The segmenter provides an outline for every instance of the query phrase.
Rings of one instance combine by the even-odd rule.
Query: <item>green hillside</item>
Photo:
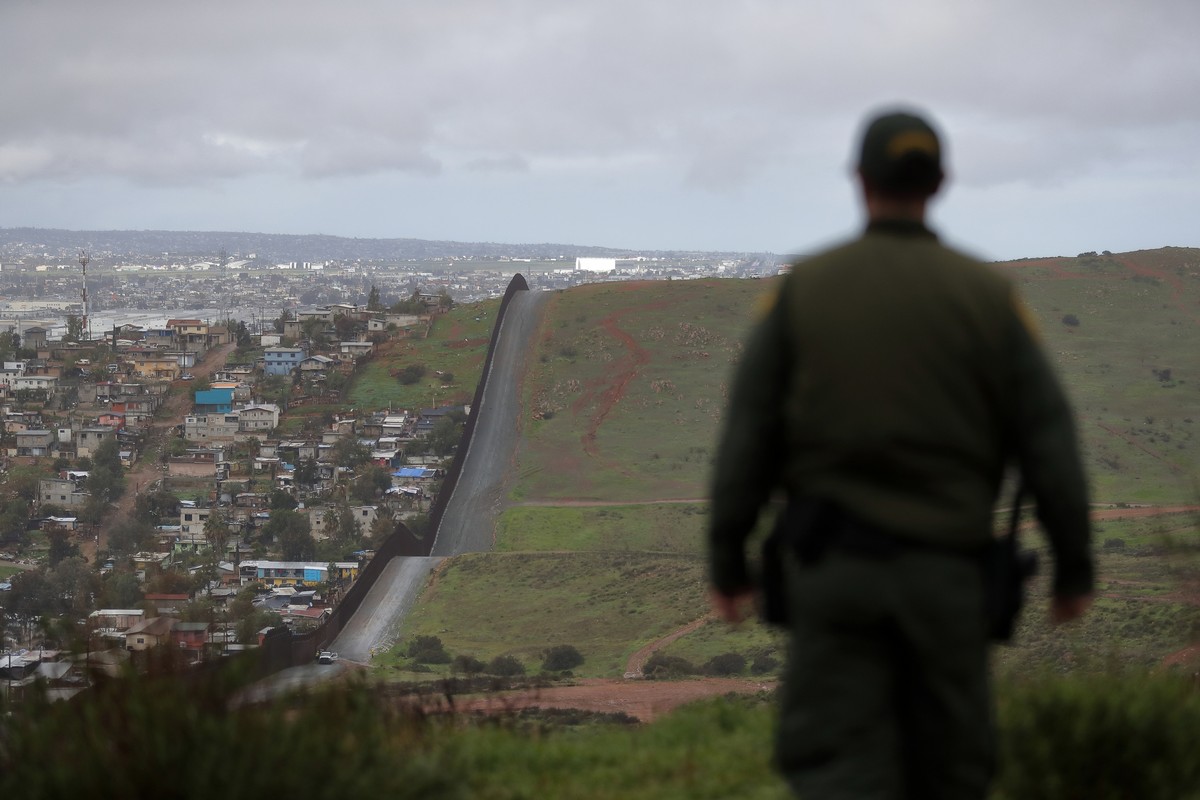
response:
[[[619,678],[619,657],[664,635],[680,620],[705,614],[702,543],[706,512],[705,493],[730,374],[748,328],[779,283],[775,281],[701,280],[697,281],[594,284],[550,296],[534,359],[525,381],[526,413],[511,502],[498,521],[497,554],[471,558],[477,581],[430,593],[404,634],[439,634],[451,652],[530,654],[545,643],[589,628],[590,605],[566,603],[556,594],[512,594],[514,604],[535,621],[541,605],[554,608],[554,625],[507,629],[485,644],[475,637],[506,588],[529,586],[529,561],[509,554],[554,553],[555,567],[583,597],[620,593],[643,613],[605,627],[603,645],[579,633],[579,649],[596,653],[576,673]],[[1194,343],[1200,330],[1200,250],[1175,248],[1146,252],[1013,262],[996,265],[1015,278],[1076,406],[1095,502],[1119,509],[1140,504],[1173,507],[1200,504],[1200,385]],[[1105,518],[1096,522],[1102,593],[1095,613],[1067,637],[1050,634],[1038,608],[1026,618],[1020,647],[1003,650],[997,662],[1017,669],[1033,661],[1067,664],[1125,661],[1153,665],[1200,639],[1197,605],[1197,514],[1180,511],[1172,516]],[[698,665],[723,652],[778,654],[776,637],[753,624],[737,631],[709,623],[662,649]],[[597,563],[634,554],[651,564],[665,556],[691,560],[694,579],[684,602],[654,582],[630,581]],[[655,608],[664,611],[656,624],[645,624]]]

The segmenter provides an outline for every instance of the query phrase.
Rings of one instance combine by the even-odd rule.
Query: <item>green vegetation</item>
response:
[[[708,603],[703,587],[703,567],[699,559],[666,555],[603,553],[469,554],[444,561],[418,606],[406,620],[404,637],[438,636],[451,657],[466,655],[485,661],[501,655],[513,655],[530,666],[541,662],[544,649],[565,643],[576,647],[586,660],[577,671],[578,675],[620,677],[633,650],[705,615]],[[410,665],[404,645],[371,661],[375,674],[385,678]]]
[[[435,316],[428,338],[401,338],[382,344],[376,356],[361,366],[356,373],[347,396],[348,404],[360,409],[405,408],[409,409],[470,402],[480,377],[500,301],[496,299],[458,306],[447,313]],[[411,381],[406,383],[400,379],[406,374]],[[442,380],[449,372],[450,381]]]
[[[746,331],[776,281],[690,281],[582,286],[549,296],[539,344],[525,383],[527,418],[510,505],[496,523],[496,555],[473,555],[488,580],[456,584],[455,594],[431,591],[406,633],[440,632],[452,654],[487,655],[464,632],[488,628],[497,598],[528,582],[530,567],[517,553],[555,554],[582,597],[604,591],[610,576],[589,576],[589,564],[620,554],[650,561],[665,553],[694,559],[692,597],[703,596],[702,542],[707,504],[660,501],[704,497],[729,373]],[[1194,504],[1200,449],[1188,398],[1200,387],[1200,377],[1188,373],[1196,318],[1189,310],[1200,297],[1193,250],[1168,250],[1122,257],[1107,255],[1000,265],[1019,282],[1076,404],[1097,502]],[[1097,525],[1101,595],[1094,613],[1078,626],[1053,631],[1044,618],[1051,561],[1038,537],[1026,537],[1042,549],[1043,574],[1035,582],[1015,646],[997,650],[996,665],[1003,675],[1047,664],[1057,669],[1105,670],[1112,664],[1154,665],[1200,639],[1195,598],[1198,582],[1196,515],[1103,521]],[[779,656],[777,636],[755,624],[736,629],[710,623],[665,646],[661,652],[699,667],[728,652],[753,659]],[[550,597],[540,600],[521,590],[512,595],[514,608],[554,608],[562,630],[589,626],[589,610]],[[615,615],[607,632],[609,653],[630,653],[650,638],[637,617]],[[534,623],[499,640],[527,658],[544,644],[544,626]],[[653,608],[660,598],[650,584],[631,584],[624,589],[627,602]],[[607,660],[588,658],[585,674],[618,676],[622,659],[611,655]],[[1145,276],[1121,261],[1165,274],[1162,279]]]
[[[773,713],[770,695],[720,698],[687,706],[653,723],[632,728],[618,717],[549,709],[502,713],[484,725],[468,714],[442,714],[428,696],[404,697],[380,687],[357,682],[263,706],[228,707],[229,685],[144,678],[127,685],[110,684],[69,704],[33,699],[3,722],[4,746],[0,751],[0,792],[7,796],[68,797],[369,796],[431,800],[527,800],[549,797],[585,800],[680,800],[684,798],[784,800],[791,796],[770,767]],[[992,800],[1168,798],[1186,800],[1200,796],[1200,760],[1193,737],[1200,724],[1200,695],[1186,678],[1162,674],[1114,672],[1090,677],[1039,675],[1001,683],[998,692],[1000,767]]]
[[[513,506],[503,512],[498,523],[496,550],[501,551],[614,551],[618,550],[672,553],[701,554],[704,529],[707,519],[707,503],[661,503],[641,505],[533,507]]]

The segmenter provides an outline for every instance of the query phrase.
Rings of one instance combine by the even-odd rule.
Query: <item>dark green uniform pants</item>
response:
[[[993,737],[980,569],[973,559],[929,550],[911,550],[883,559],[833,550],[814,565],[786,564],[792,634],[776,753],[778,766],[799,797],[814,800],[978,800],[986,796],[993,769]]]

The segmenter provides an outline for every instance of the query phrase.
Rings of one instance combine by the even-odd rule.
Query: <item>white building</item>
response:
[[[616,267],[616,258],[576,257],[575,266],[576,271],[592,272],[597,273],[609,273],[615,271]]]

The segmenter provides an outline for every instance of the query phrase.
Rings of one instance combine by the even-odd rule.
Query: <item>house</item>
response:
[[[91,457],[103,442],[115,439],[117,431],[111,426],[95,426],[78,430],[74,438],[77,457]]]
[[[36,391],[48,394],[53,392],[58,386],[58,377],[44,374],[24,374],[12,378],[10,385],[13,392],[26,391]]]
[[[163,354],[175,358],[178,365],[182,370],[189,370],[196,365],[197,353],[189,351],[178,350],[174,351],[167,351]]]
[[[299,369],[304,373],[324,372],[337,364],[335,360],[323,355],[314,355],[306,358],[299,362]]]
[[[194,411],[198,413],[227,413],[232,411],[234,387],[216,387],[194,392]]]
[[[170,634],[172,647],[181,651],[185,651],[195,660],[199,659],[208,641],[209,623],[205,622],[177,622],[173,627]]]
[[[265,348],[263,359],[263,372],[268,375],[289,375],[307,355],[304,349],[292,347],[276,347]]]
[[[350,341],[344,341],[340,343],[339,351],[344,354],[357,357],[370,354],[374,348],[374,344],[370,342]]]
[[[170,641],[171,630],[177,622],[174,618],[163,616],[157,616],[137,623],[126,629],[124,637],[126,650],[137,652],[148,650]]]
[[[100,426],[110,427],[116,430],[122,430],[125,428],[126,416],[124,412],[119,412],[109,411],[101,413],[97,416],[97,421]]]
[[[88,473],[83,473],[83,479],[61,478],[43,479],[39,481],[39,502],[43,505],[54,505],[66,508],[74,508],[84,506],[91,495],[83,488]]]
[[[145,612],[141,609],[100,609],[89,614],[88,621],[89,628],[96,631],[110,630],[123,633],[144,620]]]
[[[133,374],[145,378],[153,378],[171,380],[177,380],[181,372],[177,359],[169,355],[144,351],[129,354],[129,359],[133,365]]]
[[[195,319],[172,319],[167,321],[167,328],[172,331],[175,345],[180,349],[186,351],[203,353],[207,350],[209,342],[209,326],[201,320]]]
[[[278,405],[272,404],[258,404],[247,406],[236,411],[240,422],[240,431],[245,432],[268,432],[278,425],[281,411]]]
[[[35,351],[46,346],[47,342],[48,330],[38,326],[26,328],[23,334],[22,346]]]
[[[20,456],[46,456],[52,454],[54,435],[50,430],[39,429],[22,431],[15,434],[15,448],[9,448],[9,455]]]
[[[181,504],[180,515],[180,536],[187,536],[194,534],[203,535],[205,525],[213,510],[207,507],[198,507],[186,502]]]
[[[216,477],[219,463],[224,461],[224,450],[218,447],[212,448],[190,448],[181,456],[171,457],[168,461],[169,475],[187,475],[195,477]]]
[[[187,440],[195,442],[212,442],[231,443],[235,441],[240,427],[240,416],[236,413],[208,413],[187,415],[184,422],[184,435]]]
[[[284,562],[261,560],[243,560],[240,565],[240,577],[243,584],[257,581],[269,586],[294,586],[298,584],[313,585],[325,582],[329,579],[329,563],[313,562]],[[357,578],[360,566],[358,562],[336,562],[332,564],[335,570],[334,578],[345,580]]]
[[[309,520],[313,535],[317,538],[328,538],[331,534],[328,529],[332,523],[337,509],[328,505],[309,509]],[[361,534],[368,534],[377,514],[377,507],[371,505],[349,506],[350,512]]]

